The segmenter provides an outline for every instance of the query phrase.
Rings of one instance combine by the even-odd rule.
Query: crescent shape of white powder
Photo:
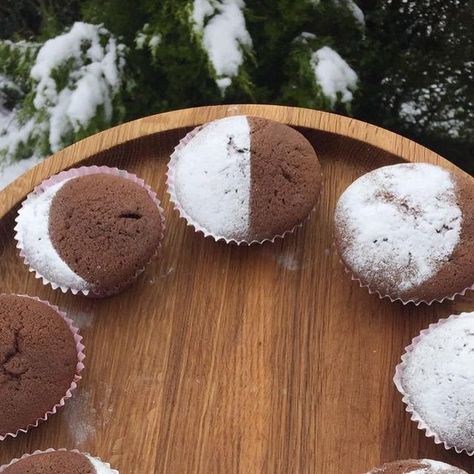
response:
[[[177,148],[174,154],[173,165],[170,169],[174,182],[174,191],[182,209],[190,219],[213,235],[241,239],[246,237],[249,229],[250,203],[250,126],[246,116],[233,116],[207,124],[192,137],[188,142]]]
[[[474,313],[463,313],[429,329],[402,358],[400,380],[407,402],[431,430],[438,435],[441,440],[451,446],[474,452]]]
[[[112,469],[105,463],[96,458],[93,457],[89,455],[85,455],[94,467],[97,474],[118,474],[118,471]]]
[[[70,268],[61,258],[52,244],[49,234],[49,216],[52,201],[57,193],[69,179],[67,179],[48,187],[43,192],[31,193],[19,210],[15,229],[17,233],[17,239],[30,266],[39,274],[54,284],[80,291],[89,289],[90,285]]]
[[[371,275],[388,282],[393,290],[406,291],[420,285],[436,274],[439,269],[450,257],[459,241],[462,222],[462,213],[457,204],[455,185],[449,172],[439,167],[428,164],[400,164],[380,168],[363,176],[350,185],[339,199],[335,214],[335,221],[342,245],[339,245],[341,256],[352,271],[366,278]]]

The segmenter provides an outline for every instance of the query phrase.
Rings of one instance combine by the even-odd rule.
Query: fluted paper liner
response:
[[[82,453],[76,449],[70,450],[63,448],[56,449],[52,448],[49,448],[45,450],[37,450],[32,453],[25,454],[18,458],[13,459],[7,464],[0,466],[0,473],[5,471],[6,468],[14,464],[19,461],[34,455],[50,453],[50,452],[63,451],[78,453],[83,455],[88,456],[97,460],[104,464],[111,472],[111,474],[121,474],[116,469],[111,468],[110,464],[101,460],[99,457],[93,456],[88,453]]]
[[[54,310],[67,324],[73,336],[76,345],[77,359],[76,372],[68,390],[58,403],[56,404],[42,416],[26,427],[19,428],[16,432],[7,433],[3,435],[0,435],[0,441],[2,441],[8,437],[16,437],[20,432],[25,433],[31,429],[37,427],[41,421],[46,421],[49,417],[57,412],[60,407],[64,406],[67,400],[72,397],[72,393],[77,387],[78,382],[81,380],[81,373],[84,368],[83,360],[85,359],[84,346],[82,343],[82,336],[80,336],[78,328],[75,327],[72,320],[67,317],[66,313],[62,311],[56,306],[48,302],[37,297],[33,297],[28,295],[16,295],[18,296],[32,299],[46,305]]]
[[[86,296],[95,297],[103,297],[110,296],[116,293],[115,290],[105,294],[93,292],[91,289],[79,289],[59,284],[46,278],[38,269],[32,267],[24,251],[24,245],[18,230],[18,223],[21,218],[21,212],[24,205],[28,203],[29,199],[34,195],[44,192],[49,187],[67,179],[95,174],[107,174],[120,177],[125,178],[139,185],[145,189],[157,207],[159,211],[161,219],[161,234],[160,243],[150,261],[154,259],[158,254],[164,234],[165,226],[164,214],[159,200],[155,192],[140,178],[135,175],[124,170],[103,166],[85,166],[61,172],[45,180],[32,191],[23,202],[21,207],[15,220],[17,224],[15,227],[15,237],[20,256],[28,267],[30,272],[34,272],[37,279],[41,279],[44,285],[49,285],[54,289],[60,289],[64,293],[71,291],[74,295],[81,293]],[[130,285],[145,269],[146,265],[137,271],[130,279]]]
[[[302,226],[309,219],[320,199],[319,197],[313,208],[303,220],[295,225],[290,229],[276,235],[271,238],[267,238],[250,240],[243,239],[239,240],[233,238],[229,238],[222,235],[218,235],[203,226],[191,217],[181,206],[175,191],[175,171],[176,164],[179,159],[179,153],[191,140],[195,135],[208,125],[207,123],[197,127],[191,131],[182,138],[170,156],[167,173],[167,190],[174,207],[178,212],[180,217],[186,221],[187,225],[193,228],[197,232],[201,233],[206,237],[210,237],[217,241],[225,241],[227,244],[232,243],[239,245],[244,245],[261,244],[265,242],[269,242],[274,243],[276,239],[281,239],[290,234],[294,233],[296,229]],[[322,193],[323,186],[321,185],[320,197]]]
[[[453,447],[458,454],[464,452],[470,456],[474,456],[474,451],[469,451],[465,448],[460,448],[452,445],[445,441],[434,431],[426,424],[421,415],[419,415],[414,407],[409,400],[409,396],[405,391],[402,384],[402,373],[406,365],[407,356],[412,352],[421,339],[435,329],[451,320],[456,319],[468,313],[462,313],[458,314],[452,315],[435,323],[430,324],[427,328],[422,330],[412,341],[410,345],[405,348],[405,353],[401,356],[401,361],[396,368],[393,380],[396,387],[402,395],[402,400],[406,407],[406,411],[410,414],[411,420],[417,423],[418,429],[426,431],[425,432],[426,437],[433,438],[435,444],[442,444],[446,450],[453,449]]]
[[[429,301],[422,299],[418,300],[410,299],[405,300],[401,297],[394,297],[388,294],[383,294],[378,290],[371,287],[370,284],[363,282],[360,277],[356,276],[350,268],[345,264],[335,243],[333,243],[333,247],[337,250],[340,262],[344,267],[345,272],[350,275],[352,281],[357,282],[361,288],[367,289],[368,293],[377,295],[381,299],[388,299],[392,302],[399,302],[405,305],[411,304],[418,306],[421,304],[425,304],[429,306],[435,302],[441,303],[447,300],[453,301],[458,296],[464,296],[467,291],[474,290],[474,284],[456,293],[440,298],[436,298]]]

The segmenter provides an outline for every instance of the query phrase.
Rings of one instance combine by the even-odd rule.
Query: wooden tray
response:
[[[427,457],[447,461],[474,473],[474,459],[438,447],[411,423],[391,379],[403,349],[420,330],[443,316],[474,308],[472,296],[429,307],[401,306],[369,294],[348,279],[332,246],[332,214],[338,196],[355,178],[376,167],[403,161],[426,161],[454,169],[453,165],[424,147],[380,128],[351,119],[318,111],[276,106],[245,105],[197,108],[162,114],[134,121],[88,138],[52,156],[0,193],[0,291],[32,294],[47,299],[67,310],[82,330],[86,346],[86,370],[73,400],[59,413],[38,428],[0,444],[0,464],[25,452],[52,447],[77,448],[109,460],[122,474],[185,473],[278,473],[361,474],[379,463],[395,459]],[[188,228],[172,209],[165,191],[165,168],[170,151],[191,127],[216,118],[238,113],[256,115],[288,123],[301,129],[312,142],[323,164],[324,192],[317,212],[294,234],[274,244],[239,248],[205,239]],[[42,285],[25,268],[15,252],[12,227],[17,205],[35,185],[56,172],[78,164],[107,164],[135,172],[157,190],[165,208],[167,227],[161,258],[146,270],[135,286],[118,296],[98,301],[62,294]]]

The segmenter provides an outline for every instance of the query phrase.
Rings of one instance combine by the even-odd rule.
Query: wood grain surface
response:
[[[273,106],[244,105],[197,108],[157,115],[119,126],[80,142],[52,156],[0,193],[0,291],[26,293],[46,299],[66,310],[81,329],[86,347],[85,374],[72,400],[59,413],[38,428],[0,444],[0,464],[26,452],[53,447],[76,448],[107,460],[123,474],[184,473],[274,473],[362,474],[375,465],[395,459],[423,457],[446,461],[474,473],[474,459],[438,447],[411,423],[392,381],[395,366],[407,344],[426,325],[456,312],[474,309],[474,301],[471,295],[447,303],[413,307],[378,299],[348,279],[332,246],[332,215],[338,196],[355,178],[376,167],[403,161],[426,161],[454,169],[453,165],[423,147],[383,129],[335,115],[310,110]],[[171,150],[190,127],[218,117],[239,113],[254,114],[298,126],[313,144],[324,168],[324,191],[318,207],[304,227],[277,243],[245,247],[217,243],[192,232],[172,209],[165,191],[165,168]],[[82,162],[115,166],[137,173],[156,190],[164,205],[167,227],[161,254],[132,288],[117,296],[99,301],[60,293],[42,285],[21,263],[13,243],[13,221],[19,201],[45,177]]]

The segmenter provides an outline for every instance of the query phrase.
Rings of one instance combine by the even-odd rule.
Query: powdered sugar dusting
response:
[[[396,461],[374,469],[366,474],[385,473],[394,472],[393,469],[400,464],[405,462],[411,466],[417,464],[424,465],[418,469],[409,471],[410,474],[467,474],[466,472],[453,466],[449,465],[445,463],[428,459],[422,459],[420,460]],[[408,466],[397,472],[407,472]]]
[[[459,241],[462,222],[462,214],[456,202],[455,184],[449,172],[437,166],[426,164],[401,164],[380,168],[359,178],[342,195],[337,205],[335,218],[342,258],[352,271],[375,282],[382,281],[395,291],[406,291],[418,286],[436,274],[439,269],[450,257]]]
[[[442,462],[426,459],[422,459],[421,462],[428,465],[430,467],[427,469],[415,471],[411,474],[421,473],[430,474],[437,474],[435,473],[444,474],[465,474],[465,471],[459,469]]]
[[[96,473],[97,474],[112,474],[116,473],[116,471],[111,469],[108,464],[103,462],[100,460],[89,455],[85,455],[89,460],[95,469]]]
[[[448,445],[474,452],[474,313],[464,313],[457,317],[453,317],[424,333],[404,357],[401,375],[401,384],[410,404],[429,428],[438,435]]]
[[[246,116],[234,116],[212,122],[203,127],[189,142],[175,152],[174,167],[170,167],[170,171],[173,175],[176,196],[183,211],[208,231],[214,235],[243,240],[247,235],[249,223],[250,189],[250,128]]]
[[[47,188],[46,190],[31,194],[19,211],[16,229],[18,239],[21,243],[25,255],[30,265],[49,280],[68,287],[79,290],[87,290],[89,286],[87,282],[74,272],[61,258],[54,247],[49,236],[49,214],[52,201],[57,193],[69,179],[66,179]]]

